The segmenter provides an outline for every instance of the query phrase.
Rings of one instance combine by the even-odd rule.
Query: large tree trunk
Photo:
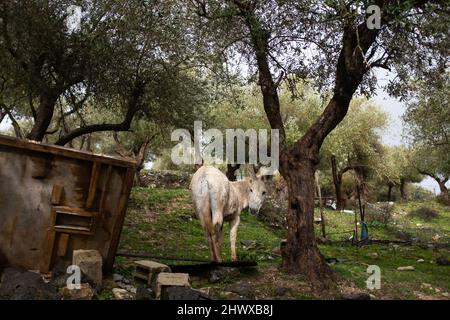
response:
[[[44,94],[41,94],[40,99],[39,106],[36,112],[36,117],[34,125],[30,132],[27,136],[28,139],[38,141],[42,141],[50,124],[53,117],[54,110],[58,95],[48,93]]]
[[[305,160],[298,162],[294,157],[286,156],[281,159],[282,162],[281,166],[285,168],[289,168],[289,174],[284,174],[289,190],[289,195],[288,199],[289,203],[287,220],[288,224],[288,230],[287,243],[283,251],[283,267],[288,271],[292,273],[299,273],[305,275],[313,284],[317,285],[320,289],[328,287],[330,280],[334,280],[334,274],[319,251],[316,241],[314,229],[314,198],[315,192],[314,169],[314,165],[310,160]]]
[[[250,39],[254,50],[258,71],[259,84],[263,97],[264,109],[271,127],[279,130],[281,151],[280,162],[280,172],[287,183],[289,192],[288,225],[288,241],[282,252],[283,258],[283,266],[291,272],[304,274],[307,279],[323,288],[327,287],[334,274],[319,251],[315,239],[313,213],[314,215],[314,177],[315,167],[319,161],[319,150],[326,136],[342,121],[346,114],[352,97],[368,69],[365,55],[376,39],[380,30],[368,30],[365,22],[355,27],[349,24],[344,27],[341,50],[337,63],[334,92],[333,97],[322,114],[299,141],[289,148],[285,144],[285,132],[280,110],[280,106],[277,89],[283,74],[275,83],[268,60],[271,34],[257,17],[255,2],[245,2],[234,0],[234,4],[245,21],[250,33]]]
[[[336,210],[343,210],[345,206],[345,203],[343,198],[342,189],[342,175],[337,169],[336,159],[335,156],[332,156],[331,159],[332,172],[334,188],[335,188],[336,202]]]

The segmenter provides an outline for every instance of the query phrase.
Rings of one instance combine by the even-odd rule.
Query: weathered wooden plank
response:
[[[58,247],[57,253],[59,257],[63,257],[66,256],[67,252],[68,245],[70,237],[69,234],[62,233],[59,238]]]
[[[53,186],[51,198],[51,202],[53,205],[57,205],[61,204],[62,196],[64,188],[60,185],[58,184],[54,184]]]
[[[86,203],[86,207],[87,211],[92,209],[94,205],[97,188],[99,178],[101,169],[101,165],[98,161],[94,161],[92,167],[89,186],[88,195]]]
[[[115,223],[112,230],[111,235],[111,240],[107,256],[105,263],[104,268],[106,272],[110,272],[113,266],[116,252],[118,247],[119,242],[122,228],[124,222],[128,201],[132,186],[135,173],[135,170],[132,168],[127,168],[124,179],[122,181],[122,186],[120,198],[118,203]]]
[[[50,270],[52,257],[53,255],[53,251],[55,239],[55,234],[56,234],[52,227],[47,232],[45,240],[43,250],[43,254],[40,263],[40,272],[45,274],[49,272]]]
[[[99,211],[98,209],[100,219],[102,219],[103,218],[104,204],[107,192],[106,191],[111,175],[113,167],[109,165],[107,168],[106,175],[102,185],[102,191],[99,204]]]
[[[33,151],[46,153],[64,157],[73,158],[81,160],[92,161],[97,161],[101,163],[116,166],[130,168],[136,168],[136,163],[132,161],[113,157],[105,155],[101,155],[95,154],[91,152],[78,150],[59,146],[45,144],[34,141],[22,139],[15,138],[10,136],[0,135],[0,145],[6,146],[19,149],[24,149]]]

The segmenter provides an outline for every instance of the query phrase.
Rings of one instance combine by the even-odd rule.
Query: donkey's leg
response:
[[[215,233],[210,233],[209,231],[207,235],[208,239],[209,249],[211,260],[216,262],[220,262],[220,258],[218,253],[218,249],[216,243],[216,237]]]
[[[240,220],[240,216],[238,215],[237,217],[230,221],[230,239],[231,251],[231,255],[232,261],[237,261],[236,246],[237,232],[237,228],[239,224]]]
[[[220,262],[222,261],[221,257],[221,253],[223,241],[223,224],[221,225],[216,225],[215,230],[215,241],[217,249],[217,254],[218,260],[216,261]]]
[[[214,249],[216,253],[216,260],[214,261],[220,262],[222,261],[220,253],[221,249],[221,243],[223,220],[223,214],[221,209],[216,207],[216,208],[212,213],[212,220],[214,236],[213,239]]]

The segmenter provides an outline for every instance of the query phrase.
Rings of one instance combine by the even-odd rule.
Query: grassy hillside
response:
[[[322,298],[337,298],[340,292],[364,291],[372,294],[374,298],[413,299],[447,299],[450,291],[450,267],[436,265],[436,258],[449,255],[448,249],[426,247],[428,242],[448,242],[450,226],[450,209],[433,202],[396,204],[392,211],[392,220],[387,225],[376,221],[369,223],[370,236],[379,239],[403,240],[406,236],[414,238],[415,242],[421,245],[408,246],[404,245],[375,245],[356,247],[349,244],[332,244],[320,245],[320,249],[327,258],[335,258],[332,267],[339,276],[339,285],[337,289],[323,294]],[[183,257],[208,260],[207,242],[199,222],[193,215],[189,191],[184,189],[142,188],[135,188],[132,193],[128,212],[120,244],[120,249],[133,252],[143,252],[157,256]],[[247,213],[243,213],[238,231],[238,259],[254,259],[258,261],[258,270],[245,271],[214,284],[209,283],[203,279],[195,279],[193,287],[213,287],[218,297],[228,298],[220,293],[223,288],[235,282],[247,282],[251,287],[256,298],[273,298],[281,295],[281,298],[314,298],[318,297],[300,277],[285,274],[278,269],[281,259],[276,249],[285,235],[285,231],[279,228],[272,228]],[[335,240],[345,239],[351,236],[354,225],[354,215],[326,210],[325,214],[328,237]],[[381,269],[382,279],[381,290],[367,291],[365,282],[368,276],[366,270],[369,265],[378,265]],[[116,271],[128,276],[133,272],[132,259],[118,257],[116,261]],[[438,216],[430,219],[410,214],[421,207],[431,207],[438,212]],[[225,224],[225,238],[223,253],[225,260],[229,260],[230,254],[228,235],[229,227]],[[413,266],[415,271],[396,271],[399,266]],[[176,263],[175,261],[160,260],[165,263]],[[318,224],[316,232],[319,236],[320,228]]]

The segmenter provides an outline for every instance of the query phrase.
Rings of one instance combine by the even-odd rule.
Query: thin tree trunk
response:
[[[151,140],[151,138],[149,138],[143,142],[139,147],[135,149],[133,153],[134,153],[137,165],[136,168],[136,186],[140,187],[144,185],[142,185],[141,177],[140,173],[145,166],[145,160],[147,155],[147,151]]]
[[[390,202],[392,201],[392,192],[393,186],[394,185],[390,184],[388,186],[388,192],[387,201]]]
[[[447,189],[446,184],[449,180],[449,177],[445,177],[441,178],[434,174],[429,172],[418,169],[419,173],[426,175],[427,175],[433,179],[438,183],[440,190],[441,193],[445,196],[449,196],[448,187]]]
[[[406,201],[407,200],[407,196],[405,188],[406,186],[406,184],[404,179],[401,179],[400,182],[400,189],[401,199]]]
[[[335,190],[336,200],[336,210],[340,211],[344,209],[345,205],[345,204],[342,193],[342,174],[338,172],[337,168],[336,159],[334,155],[331,158],[331,162],[333,181],[334,186]]]
[[[442,180],[438,181],[437,180],[440,190],[441,194],[443,194],[447,196],[449,195],[448,188],[446,186],[446,182],[448,181]]]
[[[319,201],[319,207],[321,219],[321,230],[323,238],[326,238],[325,222],[324,218],[323,207],[321,190],[320,181],[320,177],[318,172],[316,171],[315,177],[316,179],[316,183],[317,193]]]
[[[1,123],[7,114],[7,111],[0,107],[0,123]]]

